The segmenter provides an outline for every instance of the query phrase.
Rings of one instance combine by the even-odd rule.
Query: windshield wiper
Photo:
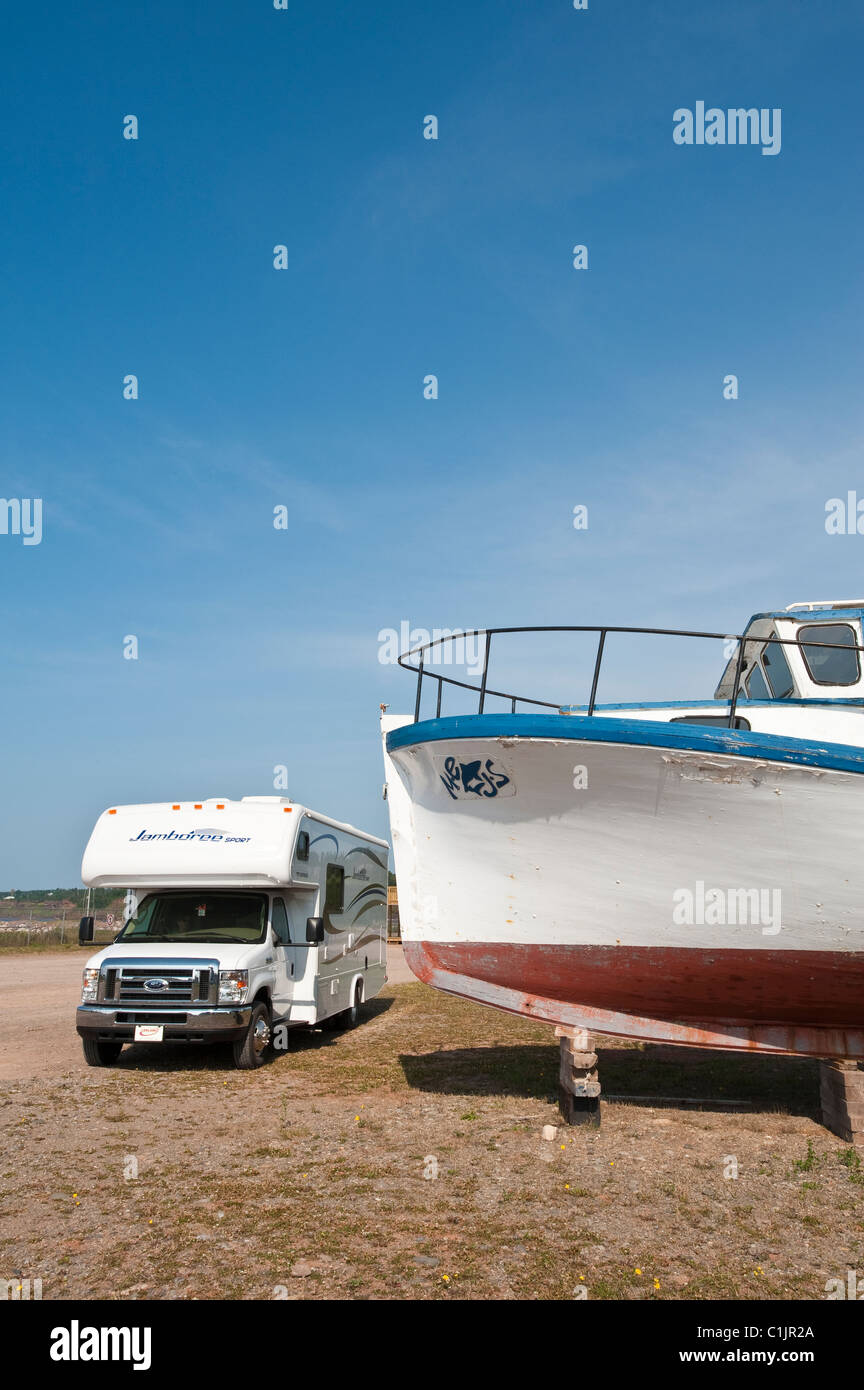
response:
[[[121,936],[116,939],[119,941],[130,942],[141,943],[139,942],[176,943],[185,939],[171,936],[144,934],[130,934],[125,936]]]

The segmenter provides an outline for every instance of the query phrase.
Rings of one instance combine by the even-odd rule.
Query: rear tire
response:
[[[85,1035],[81,1037],[85,1059],[89,1066],[110,1066],[116,1063],[122,1050],[123,1042],[117,1042],[102,1040],[92,1036]]]
[[[322,1026],[328,1029],[344,1031],[356,1027],[359,1020],[360,1009],[362,1002],[362,982],[358,981],[355,987],[352,1005],[347,1009],[325,1020]]]
[[[249,1026],[244,1037],[233,1044],[234,1065],[239,1069],[256,1069],[264,1064],[271,1040],[271,1029],[270,1012],[267,1004],[260,1000],[253,1005]]]

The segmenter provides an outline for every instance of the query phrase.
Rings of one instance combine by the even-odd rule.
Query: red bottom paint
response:
[[[864,954],[759,950],[709,950],[686,948],[419,942],[404,941],[406,960],[416,975],[441,989],[513,1012],[610,1033],[707,1046],[790,1052],[819,1056],[864,1057]]]

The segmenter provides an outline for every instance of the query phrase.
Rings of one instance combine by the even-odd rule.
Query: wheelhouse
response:
[[[864,670],[861,659],[864,600],[796,603],[781,611],[754,615],[747,624],[742,641],[743,652],[739,677],[739,698],[749,702],[814,699],[818,701],[864,699]],[[715,699],[729,700],[732,696],[739,656],[737,643],[715,692]]]

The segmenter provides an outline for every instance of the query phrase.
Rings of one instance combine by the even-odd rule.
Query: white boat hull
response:
[[[854,749],[839,757],[802,741],[664,725],[560,716],[512,716],[445,719],[414,725],[389,720],[388,791],[405,955],[416,974],[443,989],[509,1010],[604,1032],[694,1044],[832,1056],[864,1056],[864,871],[860,851],[864,821],[864,782]],[[543,729],[542,737],[519,734],[523,728]]]

